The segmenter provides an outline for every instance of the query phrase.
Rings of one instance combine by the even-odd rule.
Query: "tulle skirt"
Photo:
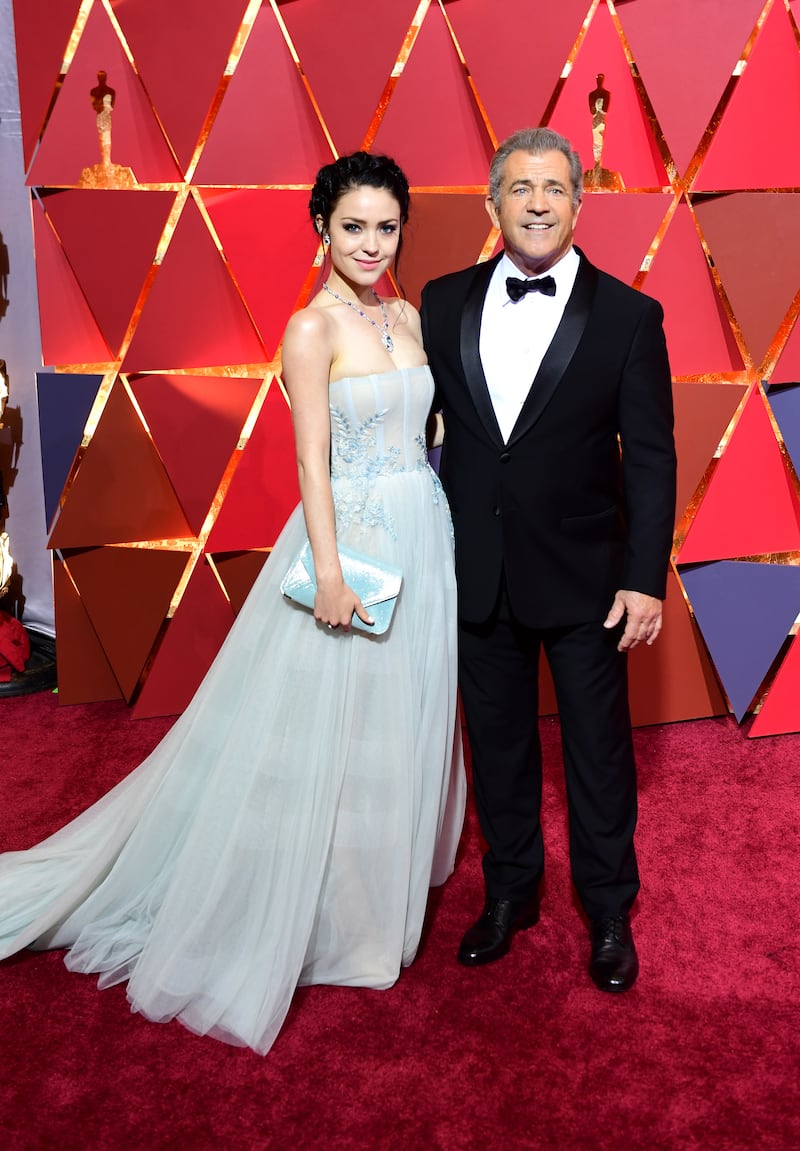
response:
[[[0,958],[24,948],[69,948],[65,963],[74,971],[99,973],[101,987],[125,980],[132,1009],[157,1022],[177,1018],[193,1031],[266,1052],[279,1030],[298,982],[388,988],[417,953],[429,885],[443,882],[452,869],[464,812],[465,788],[456,700],[456,602],[449,514],[432,476],[424,469],[376,478],[375,490],[394,528],[353,526],[341,542],[401,566],[405,578],[392,626],[383,637],[329,630],[280,595],[279,582],[306,535],[302,509],[294,511],[208,674],[189,707],[150,756],[112,791],[59,832],[32,849],[0,856]]]

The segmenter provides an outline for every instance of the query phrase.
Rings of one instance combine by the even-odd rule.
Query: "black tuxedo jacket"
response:
[[[674,524],[675,462],[671,381],[659,303],[593,267],[580,251],[580,268],[566,309],[507,443],[502,441],[478,352],[482,307],[496,259],[431,281],[423,289],[421,311],[425,346],[436,385],[435,407],[444,413],[446,431],[439,471],[453,515],[460,615],[470,623],[485,620],[494,608],[503,571],[515,616],[527,626],[544,629],[604,619],[618,589],[624,588],[663,598]]]

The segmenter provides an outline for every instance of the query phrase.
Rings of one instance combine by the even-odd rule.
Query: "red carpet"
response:
[[[455,876],[432,900],[428,937],[417,961],[388,993],[312,987],[299,991],[284,1032],[266,1058],[191,1035],[178,1024],[154,1025],[130,1014],[122,986],[98,993],[94,979],[70,974],[57,953],[26,953],[0,965],[0,1148],[5,1151],[383,1151],[629,1151],[786,1151],[800,1147],[800,968],[799,919],[800,736],[747,741],[732,720],[718,719],[637,730],[641,788],[639,851],[644,886],[633,919],[643,972],[633,992],[619,997],[598,993],[586,977],[587,938],[571,894],[566,858],[565,816],[556,720],[543,723],[547,771],[544,814],[548,867],[541,925],[516,939],[510,956],[486,969],[464,970],[453,959],[460,935],[481,904],[480,843],[471,814]],[[25,847],[62,824],[136,765],[170,725],[168,720],[133,721],[120,703],[59,708],[53,695],[39,694],[0,703],[4,755],[0,769],[0,848]]]

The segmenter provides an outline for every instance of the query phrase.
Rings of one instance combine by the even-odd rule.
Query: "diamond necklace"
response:
[[[389,322],[385,304],[373,287],[371,290],[381,310],[382,320],[382,326],[373,320],[358,306],[328,287],[327,281],[322,283],[322,288],[330,294],[338,301],[348,306],[379,331],[381,341],[388,352],[392,353],[394,349],[394,343],[389,331]]]

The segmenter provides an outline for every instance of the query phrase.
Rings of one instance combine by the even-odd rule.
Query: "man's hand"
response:
[[[629,590],[618,590],[615,596],[614,601],[603,626],[609,629],[615,627],[625,615],[626,621],[623,634],[617,646],[620,652],[630,650],[642,642],[652,645],[661,630],[662,622],[662,601],[655,597]]]

